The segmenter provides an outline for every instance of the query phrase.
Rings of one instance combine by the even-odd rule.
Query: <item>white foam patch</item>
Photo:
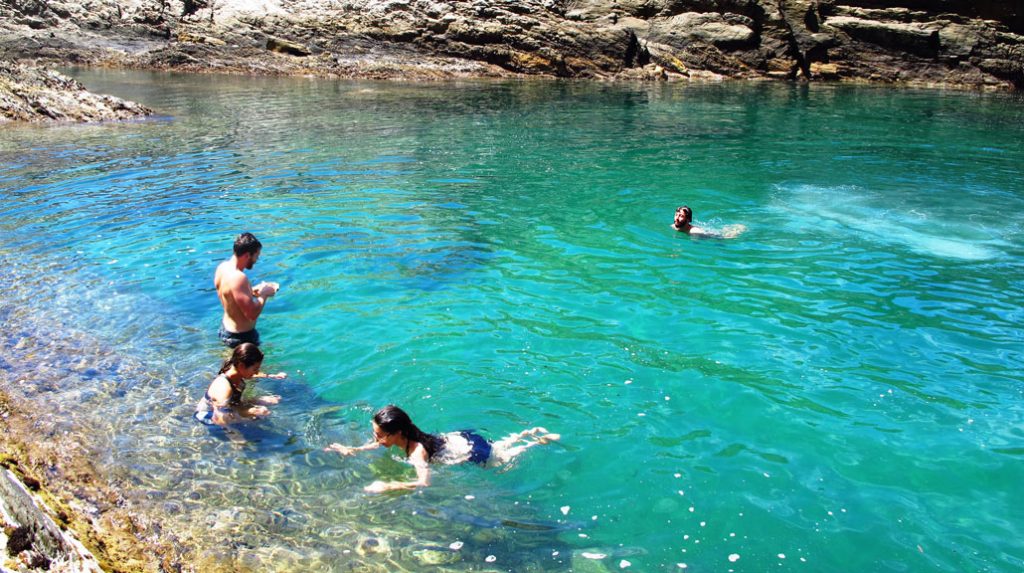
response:
[[[971,238],[964,235],[985,236],[983,229],[973,228],[960,216],[924,213],[919,207],[900,210],[900,197],[888,198],[854,186],[825,187],[810,185],[800,185],[792,187],[779,187],[776,206],[790,214],[793,223],[803,231],[812,230],[830,232],[837,234],[856,233],[858,238],[889,245],[901,245],[915,252],[938,257],[965,260],[986,260],[999,257],[1002,252],[991,245],[1003,243],[989,238]]]

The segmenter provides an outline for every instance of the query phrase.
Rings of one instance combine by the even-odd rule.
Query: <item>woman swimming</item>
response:
[[[246,380],[257,377],[282,379],[286,377],[284,372],[272,375],[263,375],[259,372],[264,356],[259,347],[252,343],[243,343],[234,348],[231,356],[223,364],[217,376],[211,383],[204,397],[199,401],[194,415],[197,420],[209,425],[224,425],[246,418],[266,417],[270,412],[266,406],[276,404],[280,401],[280,396],[275,395],[258,397],[249,404],[242,403],[242,395],[246,387]]]
[[[548,433],[546,429],[537,427],[512,434],[496,442],[491,442],[472,431],[451,432],[438,435],[429,434],[422,431],[413,423],[406,412],[394,405],[389,405],[378,411],[372,418],[373,439],[362,446],[351,447],[332,442],[324,451],[333,451],[345,456],[372,449],[395,446],[403,450],[407,458],[416,470],[416,480],[405,482],[394,481],[390,482],[376,481],[365,487],[365,491],[375,493],[391,490],[412,489],[430,486],[429,463],[439,463],[447,465],[469,462],[492,466],[498,466],[509,462],[528,448],[560,439],[560,435]]]

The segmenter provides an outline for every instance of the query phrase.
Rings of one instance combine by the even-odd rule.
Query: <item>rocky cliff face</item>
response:
[[[1024,0],[471,0],[465,1],[399,0],[0,0],[0,51],[8,57],[185,69],[371,77],[426,77],[530,75],[612,78],[790,78],[860,80],[913,84],[1008,88],[1024,88]]]

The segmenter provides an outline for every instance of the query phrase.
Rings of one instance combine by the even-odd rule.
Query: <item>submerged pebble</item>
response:
[[[386,539],[378,537],[366,537],[359,540],[356,550],[359,555],[390,554],[390,546]]]
[[[439,548],[424,548],[412,552],[413,556],[418,560],[421,565],[437,566],[438,565],[452,564],[461,561],[463,557],[459,553]]]

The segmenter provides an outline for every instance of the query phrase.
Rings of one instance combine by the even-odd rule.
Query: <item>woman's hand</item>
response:
[[[278,395],[269,395],[267,396],[262,396],[257,398],[256,401],[257,403],[265,405],[271,405],[278,404],[282,398]]]
[[[389,483],[382,481],[378,480],[364,487],[364,491],[368,493],[381,493],[393,489]]]
[[[326,451],[332,451],[344,456],[348,456],[353,455],[357,452],[356,448],[351,447],[338,443],[333,443],[323,449]]]
[[[420,482],[387,482],[378,480],[364,487],[364,491],[368,493],[382,493],[387,491],[402,490],[413,490],[419,487],[425,487],[428,485]]]
[[[270,410],[264,406],[260,405],[249,407],[245,414],[250,417],[264,417],[270,415]]]

